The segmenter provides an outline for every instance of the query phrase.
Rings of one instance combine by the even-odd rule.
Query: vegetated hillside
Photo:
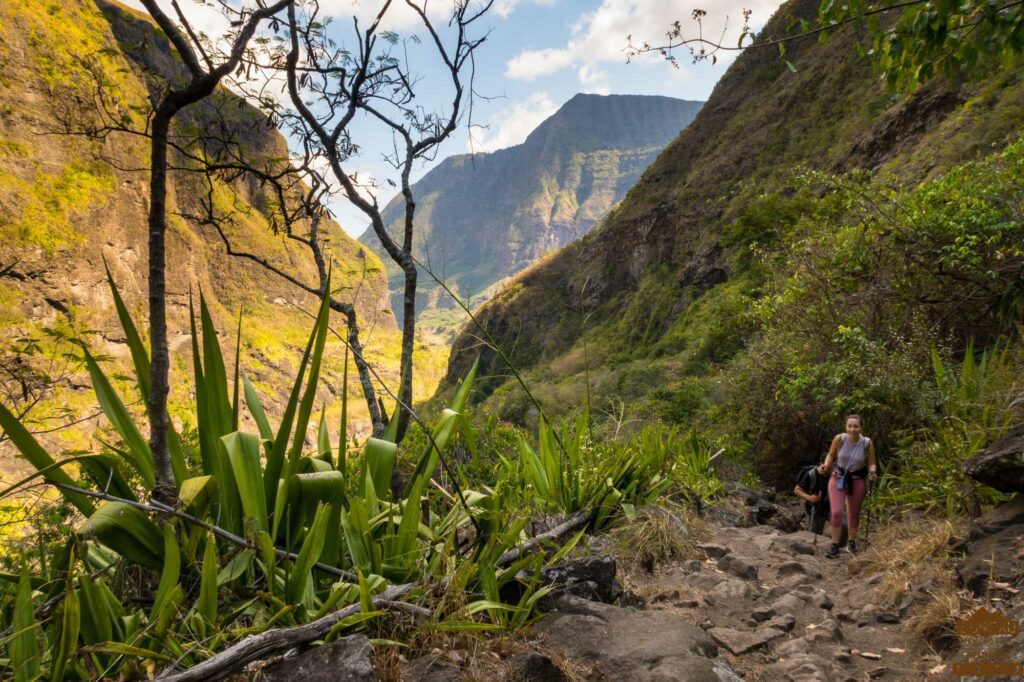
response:
[[[123,368],[129,354],[114,311],[103,268],[106,261],[141,328],[145,328],[148,142],[140,137],[114,133],[99,141],[64,133],[87,125],[95,118],[97,81],[103,80],[108,103],[136,127],[142,128],[152,73],[166,75],[180,69],[165,37],[140,15],[109,2],[14,0],[0,4],[0,193],[0,331],[1,401],[18,410],[34,405],[30,415],[43,431],[82,417],[95,404],[80,364],[63,356],[76,350],[70,339],[84,338],[94,353],[110,356]],[[241,311],[244,365],[273,410],[276,398],[285,394],[312,322],[302,310],[316,310],[313,299],[255,264],[228,256],[215,230],[183,216],[200,213],[197,199],[207,188],[197,175],[173,173],[170,196],[167,270],[172,357],[172,403],[188,400],[191,388],[179,380],[190,367],[188,297],[202,289],[211,304],[220,329],[234,329]],[[397,339],[387,300],[386,283],[379,260],[332,223],[327,228],[328,249],[334,260],[335,283],[353,290],[370,358],[390,362],[397,353]],[[254,252],[306,282],[316,284],[316,271],[309,253],[272,232],[267,217],[270,205],[256,183],[239,182],[216,187],[217,206],[234,208],[234,219],[223,224],[236,249]],[[178,133],[214,124],[262,157],[287,157],[284,139],[253,109],[225,91],[215,94],[222,106],[213,124],[210,104],[189,108],[181,118]],[[341,343],[329,351],[332,389],[340,391]],[[59,380],[55,391],[46,390],[46,374]],[[352,410],[362,404],[353,391]]]
[[[745,51],[729,69],[693,123],[669,145],[615,210],[593,232],[518,276],[477,312],[481,322],[523,370],[545,409],[556,414],[590,401],[593,412],[613,414],[617,427],[651,418],[705,426],[729,449],[751,455],[763,475],[787,477],[794,458],[813,459],[841,425],[843,410],[865,412],[870,433],[884,437],[922,425],[936,406],[930,347],[953,360],[972,336],[980,349],[1001,334],[1012,334],[1020,320],[1020,154],[998,152],[1019,135],[1024,118],[1024,90],[1018,65],[983,64],[954,84],[940,79],[907,96],[887,91],[865,57],[857,55],[854,31],[841,31],[824,44],[808,39],[789,43],[785,54],[795,71],[773,50]],[[530,422],[537,414],[495,353],[478,345],[479,331],[468,325],[454,345],[443,390],[455,383],[481,354],[481,399],[508,419]],[[791,16],[814,17],[818,2],[802,0],[784,5],[761,35],[782,36]]]
[[[691,122],[702,103],[655,96],[593,95],[579,93],[535,129],[522,144],[490,153],[456,155],[445,160],[412,186],[417,201],[415,255],[465,299],[482,303],[493,284],[514,274],[547,253],[587,233],[615,202],[619,201],[666,144]],[[461,311],[427,274],[419,278],[419,308],[423,324],[453,331],[462,323]],[[378,253],[389,272],[393,296],[401,296],[402,273],[389,259],[371,229],[359,239]],[[383,214],[390,234],[402,234],[405,206],[400,196],[391,201]]]

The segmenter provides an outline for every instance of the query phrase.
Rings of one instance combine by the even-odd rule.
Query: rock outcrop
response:
[[[966,538],[954,548],[965,554],[959,565],[958,572],[962,583],[976,595],[982,597],[994,592],[1024,584],[1024,494],[1018,494],[1011,500],[995,508],[977,519],[969,528]]]
[[[1024,493],[1024,424],[1019,424],[1011,429],[986,449],[974,455],[964,463],[963,470],[967,475],[980,482],[1007,493]]]

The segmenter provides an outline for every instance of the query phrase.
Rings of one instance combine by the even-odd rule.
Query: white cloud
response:
[[[631,35],[634,43],[648,42],[656,43],[664,38],[673,20],[681,20],[686,38],[697,34],[697,25],[691,18],[694,0],[604,0],[596,10],[580,15],[570,28],[570,37],[562,47],[525,50],[507,62],[505,76],[527,81],[570,67],[576,67],[582,86],[592,85],[596,76],[598,63],[624,63],[627,37]],[[761,27],[780,4],[779,0],[725,0],[716,2],[703,21],[703,36],[712,40],[735,44],[743,21],[743,9],[752,9],[751,24],[755,29]],[[685,51],[678,55],[685,61]],[[721,32],[727,28],[724,40]]]
[[[179,5],[194,31],[205,35],[216,44],[218,39],[228,31],[230,20],[223,15],[217,8],[210,5],[182,1]],[[165,13],[173,19],[177,20],[177,15],[169,0],[158,0],[158,4]],[[145,8],[139,0],[122,0],[125,4],[141,11],[146,12]],[[225,48],[225,43],[217,46]]]
[[[522,143],[530,133],[543,121],[557,111],[559,105],[552,101],[546,91],[531,95],[510,108],[490,117],[487,128],[483,130],[475,129],[470,131],[471,139],[469,146],[471,151],[493,151]]]
[[[589,64],[583,64],[577,73],[578,78],[584,92],[604,95],[611,93],[610,78],[607,72]]]
[[[520,3],[523,0],[495,0],[492,10],[496,15],[503,19],[508,17]],[[550,6],[554,4],[555,0],[531,0],[531,4],[538,5]]]

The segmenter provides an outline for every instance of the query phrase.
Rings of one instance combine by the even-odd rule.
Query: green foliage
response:
[[[544,510],[570,513],[589,508],[597,509],[594,525],[599,528],[617,519],[620,509],[650,503],[669,491],[678,490],[697,504],[721,493],[722,486],[710,464],[711,454],[693,431],[685,437],[677,431],[657,424],[643,429],[633,437],[623,441],[607,440],[596,441],[589,435],[587,414],[582,413],[573,420],[567,420],[558,431],[541,421],[536,450],[525,439],[521,440],[518,466],[508,462],[509,480],[525,482],[527,492]]]
[[[98,467],[86,480],[78,480],[44,449],[5,406],[0,405],[0,426],[38,472],[24,483],[40,478],[56,486],[67,502],[77,504],[82,517],[57,560],[32,565],[37,577],[25,570],[11,610],[19,626],[9,670],[29,680],[47,664],[54,679],[81,679],[92,675],[131,678],[170,660],[193,665],[233,640],[276,625],[306,622],[344,605],[362,604],[360,617],[344,621],[330,634],[375,620],[371,599],[391,583],[440,580],[458,569],[475,605],[462,613],[439,611],[441,619],[515,630],[526,625],[546,590],[538,587],[537,571],[546,559],[538,554],[507,568],[496,568],[497,558],[523,541],[524,516],[514,482],[498,481],[498,489],[435,491],[440,465],[461,444],[476,453],[476,440],[465,413],[476,370],[472,369],[446,409],[435,420],[412,467],[405,495],[392,492],[396,452],[393,427],[362,445],[359,466],[348,466],[351,444],[341,441],[335,454],[326,431],[318,429],[314,451],[304,452],[331,310],[322,303],[277,431],[269,423],[255,387],[243,377],[238,364],[229,374],[204,296],[200,296],[192,330],[197,431],[174,435],[172,453],[181,509],[194,519],[149,517],[152,509],[138,508],[152,482],[153,458],[133,417],[97,359],[85,353],[101,409],[119,438],[105,454],[80,456],[67,462]],[[604,470],[621,489],[596,500],[595,521],[600,524],[613,513],[618,498],[652,494],[633,470],[644,466],[637,457]],[[148,355],[126,309],[118,305],[143,398],[147,392]],[[151,607],[143,611],[124,590],[139,567],[160,575]],[[506,470],[493,448],[512,442],[510,432],[492,421],[483,427],[496,482]],[[33,594],[36,586],[59,586],[63,594],[46,587],[58,609],[35,621]],[[495,587],[519,581],[525,594],[515,603],[502,605]],[[237,430],[241,395],[260,434]],[[474,525],[475,560],[466,561],[459,542]],[[96,488],[125,497],[99,502],[79,491]],[[121,300],[111,281],[115,304]],[[463,477],[445,467],[448,476]]]
[[[671,470],[671,475],[681,494],[697,508],[722,494],[724,487],[712,465],[714,454],[711,446],[700,438],[694,429],[686,437],[672,430],[649,429],[640,435],[647,438],[666,439],[668,448],[677,454]]]
[[[952,79],[973,68],[987,57],[991,62],[1010,61],[1024,50],[1024,15],[1019,4],[973,0],[963,1],[941,0],[937,2],[871,2],[867,0],[840,1],[822,0],[819,11],[820,25],[827,26],[852,20],[867,28],[867,52],[885,74],[890,84],[902,88],[909,89],[929,81],[938,73]],[[895,9],[896,20],[889,20],[887,8]],[[886,19],[878,13],[880,9],[886,12]]]
[[[60,247],[72,247],[81,243],[84,234],[74,223],[83,213],[108,198],[114,186],[113,175],[107,167],[97,163],[89,164],[73,163],[55,173],[38,169],[29,180],[7,170],[0,170],[0,235],[6,242],[41,248],[46,254],[53,255]],[[6,156],[0,151],[0,160]]]
[[[1024,369],[1024,357],[1019,348],[1000,347],[977,355],[970,346],[964,355],[959,372],[954,372],[946,366],[937,350],[933,350],[934,380],[941,400],[937,416],[925,427],[899,434],[899,443],[886,469],[886,475],[876,495],[878,505],[891,508],[904,507],[934,512],[951,519],[965,515],[976,515],[985,507],[1003,499],[1003,495],[963,474],[962,466],[966,459],[983,449],[1024,416],[1024,384],[1020,378]]]
[[[917,186],[907,188],[859,173],[842,177],[811,171],[797,175],[786,221],[772,226],[780,241],[748,247],[764,273],[764,294],[753,308],[759,330],[729,369],[730,402],[715,418],[739,440],[758,444],[758,470],[768,481],[788,479],[799,460],[814,460],[850,411],[864,415],[869,434],[889,448],[896,433],[929,427],[944,408],[939,387],[927,377],[932,373],[931,346],[974,340],[987,347],[1001,336],[1015,337],[1021,309],[1021,274],[1024,267],[1024,143],[1014,142],[1003,151],[955,168]]]

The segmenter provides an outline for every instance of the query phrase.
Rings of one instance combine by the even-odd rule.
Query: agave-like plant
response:
[[[588,413],[582,412],[576,419],[563,423],[559,439],[554,426],[541,419],[536,448],[521,437],[519,467],[510,462],[504,462],[511,478],[521,480],[528,484],[535,500],[545,510],[570,514],[589,509],[594,511],[593,524],[595,528],[605,527],[624,504],[644,503],[666,490],[670,483],[667,474],[674,457],[675,440],[670,436],[664,439],[660,431],[645,430],[626,443],[594,444],[588,437]]]
[[[198,449],[193,453],[173,427],[168,440],[179,506],[169,510],[145,498],[155,482],[153,456],[139,426],[94,356],[82,347],[99,405],[121,442],[107,445],[105,453],[57,459],[51,456],[7,408],[0,404],[0,426],[36,472],[3,494],[41,478],[55,486],[82,517],[74,539],[41,579],[22,570],[6,641],[9,669],[19,681],[47,674],[54,679],[88,679],[151,674],[156,667],[171,662],[186,666],[202,659],[231,640],[277,625],[307,621],[345,604],[368,603],[386,584],[440,575],[459,559],[458,532],[466,523],[475,523],[481,555],[498,555],[518,542],[519,533],[497,528],[495,500],[488,492],[462,491],[446,514],[424,519],[422,501],[448,441],[459,428],[476,368],[469,373],[452,402],[429,431],[430,443],[418,461],[406,494],[394,500],[390,488],[395,462],[394,428],[364,444],[360,468],[350,472],[344,389],[338,448],[331,448],[322,406],[315,452],[306,453],[304,443],[316,399],[329,323],[329,299],[322,301],[277,429],[273,429],[252,383],[242,374],[238,351],[230,380],[208,306],[200,295],[198,314],[192,313],[192,350]],[[108,281],[133,362],[136,385],[145,405],[149,390],[149,355],[109,272]],[[127,575],[131,564],[143,567],[160,576],[148,608],[129,607],[111,588],[111,578]],[[238,428],[243,404],[256,426],[256,434]],[[360,616],[338,624],[340,629],[374,615],[368,606]],[[81,466],[81,481],[64,469],[71,463]]]

